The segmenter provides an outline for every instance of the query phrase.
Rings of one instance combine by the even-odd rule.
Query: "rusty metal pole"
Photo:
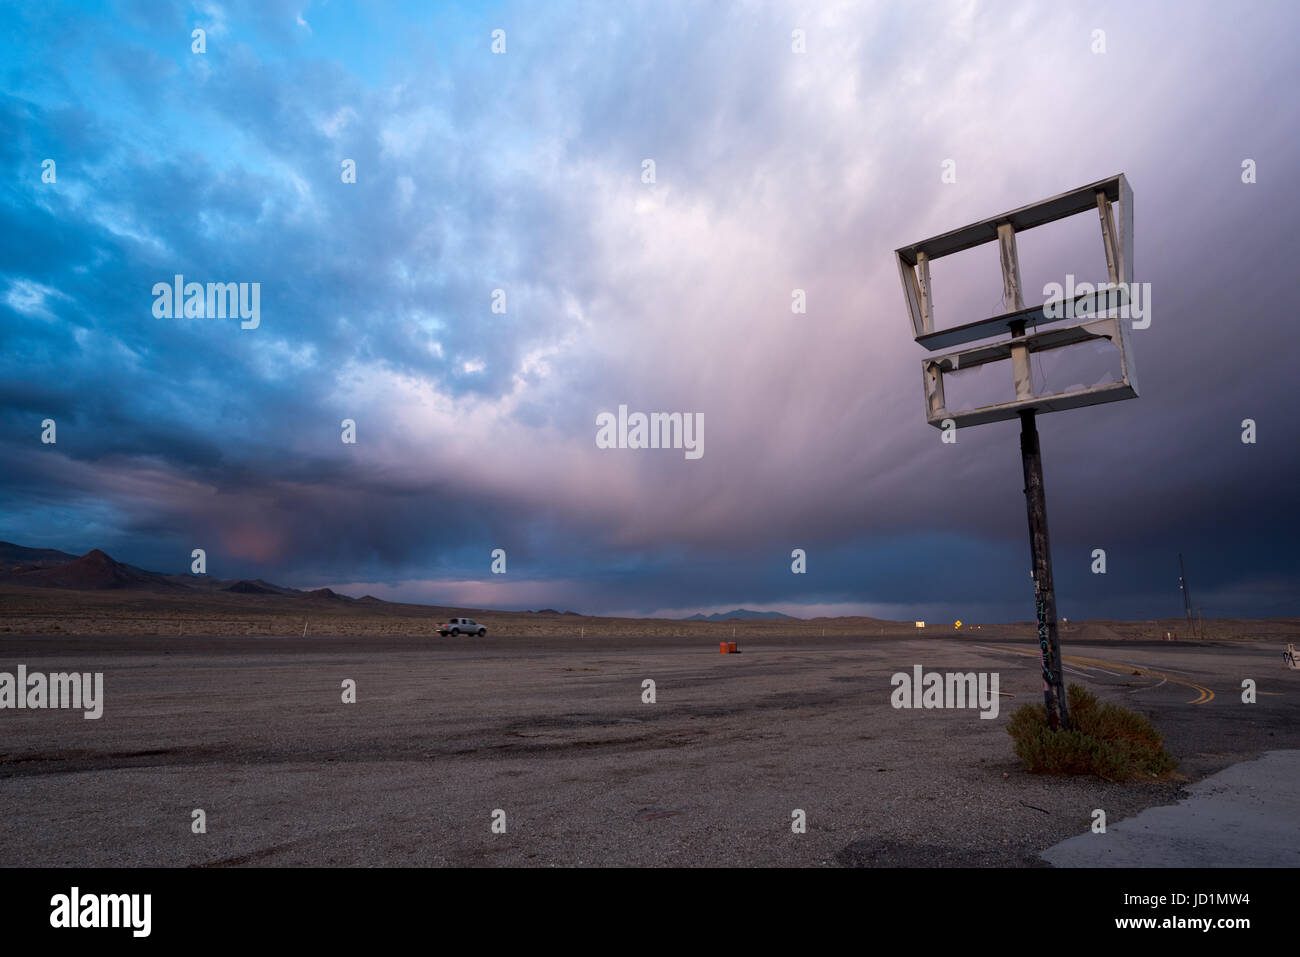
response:
[[[1036,420],[1036,409],[1027,408],[1019,412],[1021,423],[1021,450],[1035,592],[1036,619],[1044,683],[1044,698],[1048,721],[1052,728],[1069,728],[1068,709],[1063,683],[1041,457]],[[1008,310],[1025,308],[1014,228],[1008,223],[1001,223],[997,229],[1004,287],[1003,302]],[[1029,348],[1016,343],[1026,338],[1026,323],[1022,320],[1010,323],[1013,376],[1017,400],[1028,401],[1034,396]]]
[[[1069,729],[1068,706],[1064,687],[1046,509],[1041,455],[1035,410],[1020,411],[1021,429],[1021,450],[1035,592],[1036,617],[1044,686],[1044,700],[1049,723],[1054,728]]]

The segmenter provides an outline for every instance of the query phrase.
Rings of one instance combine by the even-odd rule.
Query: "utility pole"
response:
[[[1183,596],[1185,616],[1190,634],[1195,635],[1195,629],[1193,617],[1193,606],[1190,597],[1190,593],[1185,574],[1182,553],[1178,554],[1179,560],[1180,575],[1179,579],[1180,587]]]

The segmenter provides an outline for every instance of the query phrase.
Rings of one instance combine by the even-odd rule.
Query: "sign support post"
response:
[[[1044,702],[1049,723],[1053,728],[1069,729],[1068,706],[1064,688],[1055,594],[1051,558],[1040,445],[1034,409],[1019,412],[1021,423],[1020,441],[1034,583],[1037,632],[1042,666]]]

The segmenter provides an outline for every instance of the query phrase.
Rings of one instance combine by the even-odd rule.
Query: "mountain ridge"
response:
[[[769,619],[782,619],[801,620],[785,614],[776,612],[764,612],[754,611],[747,609],[739,608],[725,613],[716,613],[707,616],[700,613],[680,619],[686,621],[711,621]]]
[[[305,595],[352,600],[324,589],[316,592],[306,592],[257,579],[222,580],[206,575],[169,574],[151,571],[115,560],[101,549],[95,548],[79,556],[53,549],[37,549],[0,541],[0,583],[46,588],[63,588],[81,590],[137,590],[168,594],[221,591],[236,593],[296,596]]]

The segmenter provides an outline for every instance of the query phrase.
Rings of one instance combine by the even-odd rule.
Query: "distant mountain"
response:
[[[254,594],[289,594],[296,593],[296,590],[288,589],[277,586],[259,579],[254,580],[241,580],[227,586],[222,590],[235,593]]]
[[[116,561],[101,550],[95,549],[79,557],[58,550],[29,548],[0,541],[0,583],[25,586],[86,590],[125,589],[175,594],[224,591],[237,594],[299,596],[303,598],[348,601],[353,600],[327,589],[305,592],[260,580],[222,580],[207,575],[165,574],[149,571]],[[380,603],[379,599],[369,598],[369,602]]]
[[[347,596],[341,595],[328,588],[320,588],[302,594],[302,597],[311,600],[320,600],[343,601],[351,602],[356,600]]]
[[[138,589],[158,591],[175,591],[183,587],[169,581],[165,576],[141,570],[116,561],[99,549],[95,549],[80,557],[57,564],[38,564],[47,559],[39,559],[35,562],[20,560],[11,564],[6,562],[0,570],[0,578],[14,584],[44,587],[92,590],[107,589]],[[24,550],[48,555],[50,550]],[[16,550],[20,546],[7,546]]]
[[[52,549],[37,549],[20,546],[6,542],[0,542],[0,572],[16,568],[30,569],[54,566],[76,560],[78,556]]]
[[[708,616],[698,613],[683,619],[689,621],[720,621],[738,619],[785,619],[798,620],[784,614],[775,612],[762,612],[743,609],[738,609],[725,613],[715,613]]]

